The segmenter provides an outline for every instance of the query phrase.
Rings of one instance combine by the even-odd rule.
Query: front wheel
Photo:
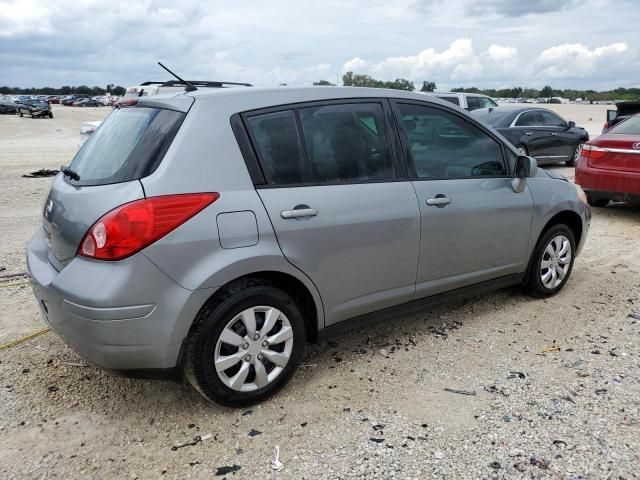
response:
[[[18,112],[19,117],[23,117],[23,113],[20,109]]]
[[[268,283],[256,280],[244,280],[229,288],[203,308],[196,319],[188,341],[185,368],[186,379],[208,400],[227,406],[238,407],[252,404],[265,400],[284,387],[295,371],[302,357],[305,340],[305,325],[300,309],[288,294]]]
[[[554,295],[564,287],[571,273],[575,255],[575,239],[572,231],[567,225],[559,224],[552,227],[542,235],[537,244],[531,259],[525,286],[525,292],[532,296],[539,297],[548,297]]]

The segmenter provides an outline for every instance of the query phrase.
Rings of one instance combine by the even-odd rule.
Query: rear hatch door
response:
[[[160,163],[186,116],[186,112],[155,106],[145,106],[116,110],[100,125],[75,156],[69,168],[79,177],[73,179],[60,173],[55,179],[43,210],[43,226],[49,247],[49,260],[56,269],[60,270],[73,259],[86,232],[104,214],[125,203],[144,198],[145,194],[140,179],[152,173]]]

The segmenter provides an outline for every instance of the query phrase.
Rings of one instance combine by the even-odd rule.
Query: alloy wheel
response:
[[[558,235],[550,240],[543,253],[540,268],[540,278],[545,288],[549,289],[553,289],[559,286],[565,278],[571,265],[572,251],[571,243],[567,237],[563,235]]]
[[[223,329],[217,341],[214,354],[214,365],[219,378],[230,389],[243,392],[255,391],[272,383],[282,372],[290,360],[293,348],[293,330],[289,321],[285,314],[272,306],[254,306],[243,311],[231,319]]]
[[[573,162],[576,162],[577,160],[580,156],[583,148],[583,144],[578,144],[575,149],[573,157]]]

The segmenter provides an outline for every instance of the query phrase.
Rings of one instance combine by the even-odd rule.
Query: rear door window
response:
[[[316,183],[341,183],[357,181],[370,181],[392,179],[394,175],[393,159],[382,106],[376,103],[366,104],[358,103],[320,106],[300,109],[300,116],[311,169],[311,182]]]
[[[530,111],[532,112],[525,112],[520,115],[517,120],[515,126],[542,126],[541,120],[537,112]]]
[[[74,185],[85,186],[111,184],[141,179],[153,173],[161,161],[172,142],[184,119],[185,113],[164,109],[140,107],[133,107],[113,111],[90,138],[86,141],[69,166],[79,175],[80,180],[65,179]]]
[[[350,104],[340,103],[299,108],[299,109],[252,115],[246,117],[246,123],[267,185],[338,184],[389,180],[395,178],[395,169],[389,134],[383,108],[380,103],[358,103]]]

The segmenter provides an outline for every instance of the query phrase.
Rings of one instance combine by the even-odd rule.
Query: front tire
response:
[[[187,343],[185,367],[185,376],[198,392],[211,401],[225,406],[238,407],[254,404],[267,399],[284,387],[295,371],[303,355],[305,340],[305,326],[301,311],[289,295],[265,281],[248,279],[237,283],[206,304],[197,316]]]
[[[575,238],[570,228],[564,224],[559,224],[552,227],[541,236],[537,244],[531,259],[524,289],[526,293],[532,296],[541,298],[553,296],[562,289],[570,277],[575,257]]]

